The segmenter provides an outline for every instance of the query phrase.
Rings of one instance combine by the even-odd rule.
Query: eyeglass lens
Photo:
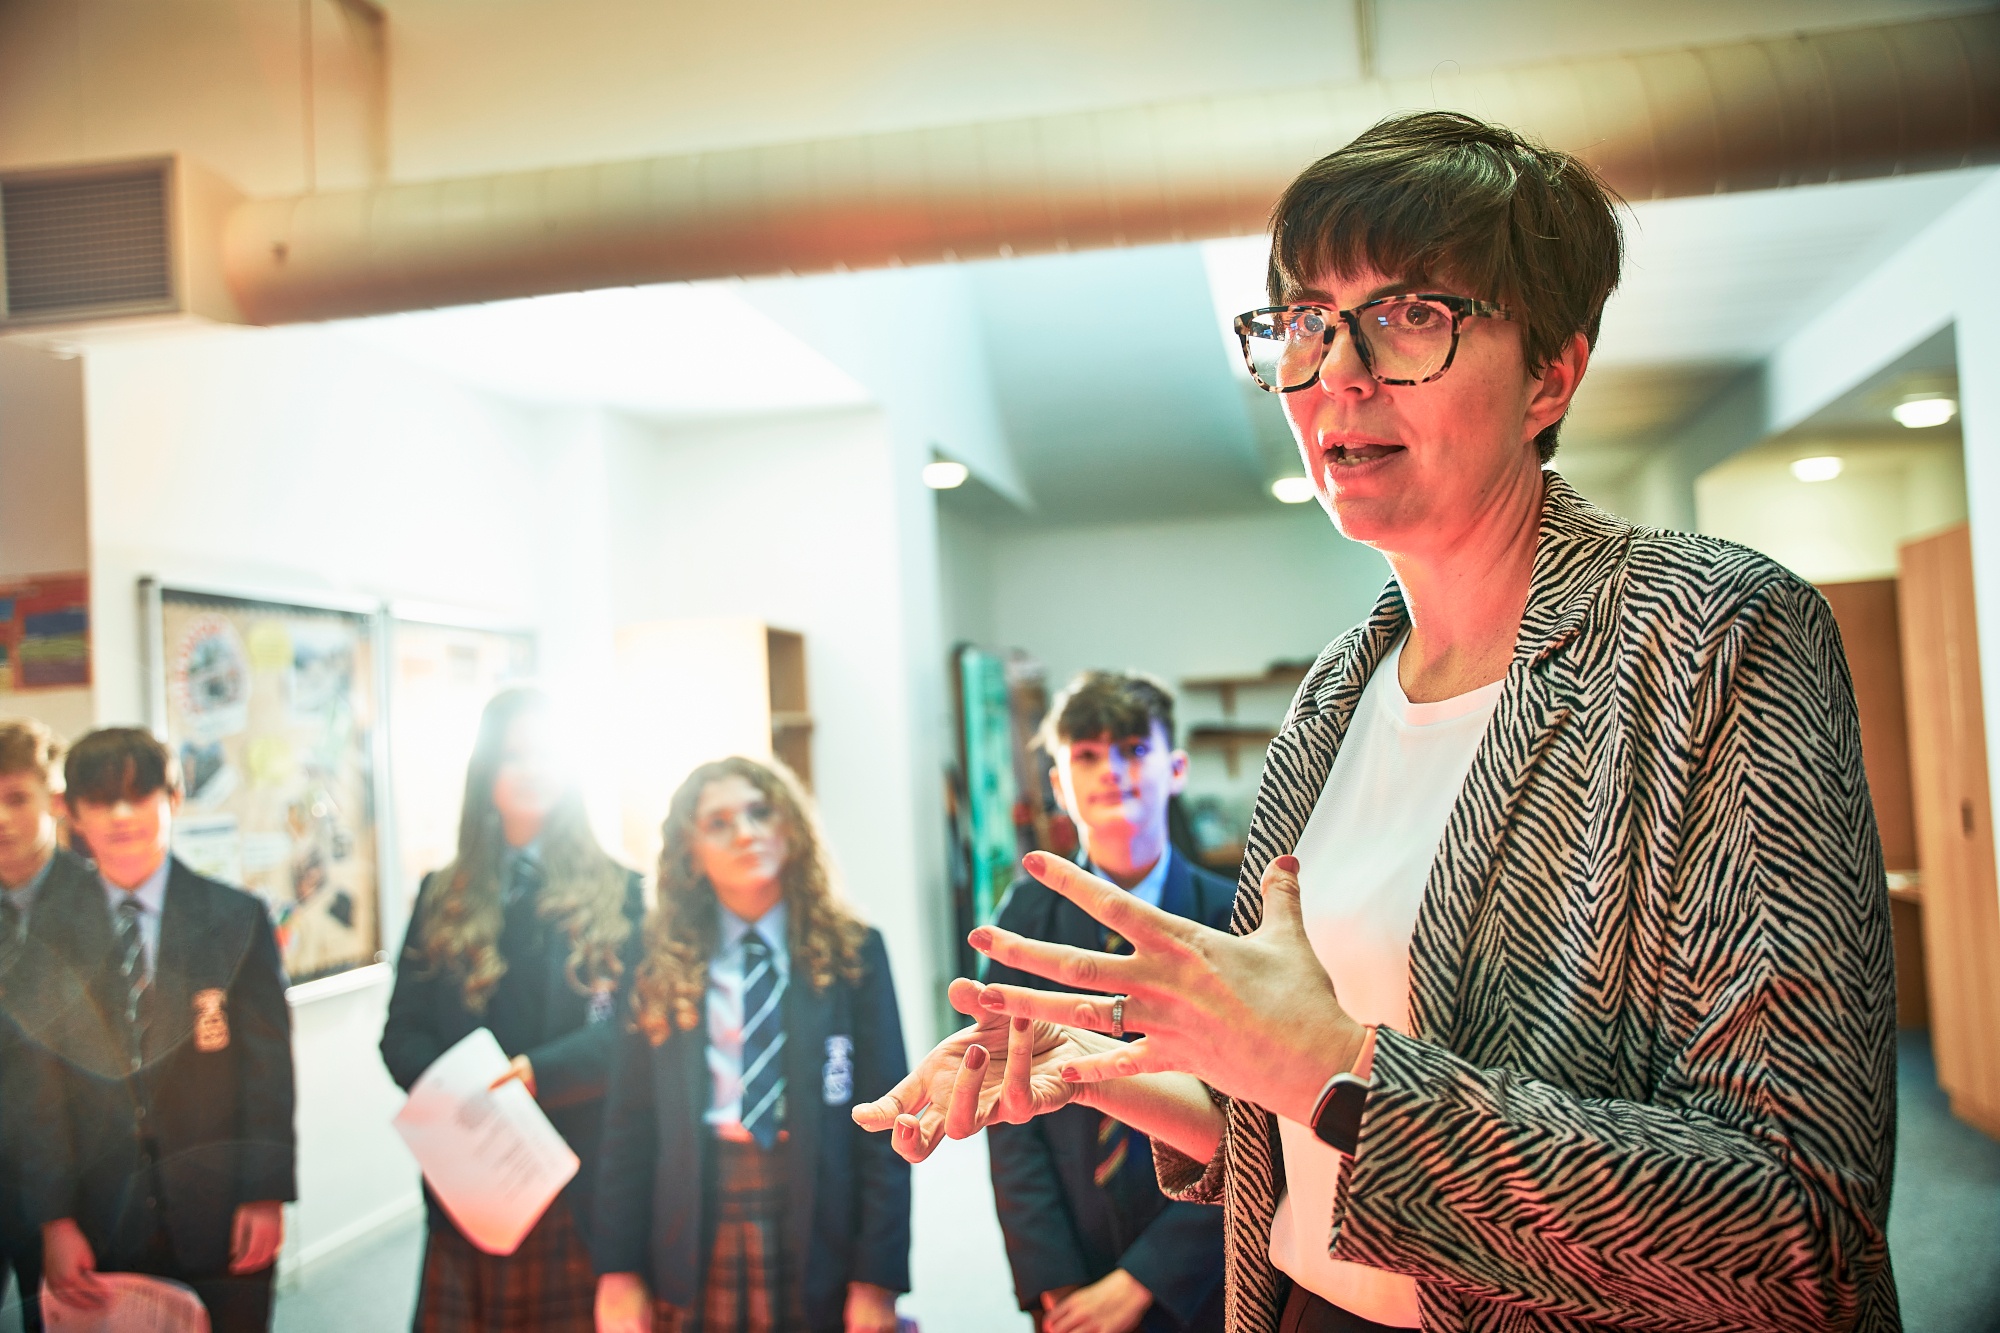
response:
[[[752,833],[766,833],[774,824],[778,814],[770,803],[756,802],[732,811],[718,811],[697,822],[697,832],[704,839],[713,842],[725,842],[734,837],[739,823],[746,825]]]
[[[1421,299],[1402,299],[1369,304],[1355,314],[1363,345],[1362,359],[1374,377],[1382,381],[1419,383],[1439,373],[1452,352],[1453,315],[1445,305]],[[1328,320],[1339,320],[1331,311],[1311,307],[1254,313],[1239,320],[1249,367],[1262,388],[1274,391],[1297,389],[1313,382],[1333,348],[1327,336]]]

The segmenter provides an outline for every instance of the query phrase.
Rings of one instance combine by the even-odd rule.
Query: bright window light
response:
[[[1938,396],[1909,399],[1892,408],[1891,414],[1898,423],[1906,428],[1917,429],[1939,426],[1948,423],[1956,416],[1957,405],[1954,399]]]
[[[1271,483],[1271,494],[1280,501],[1287,504],[1299,504],[1315,499],[1315,489],[1311,479],[1303,476],[1288,476],[1279,478]]]
[[[1791,465],[1791,471],[1795,478],[1802,482],[1824,482],[1837,478],[1843,470],[1843,460],[1837,456],[1815,456],[1795,460]]]
[[[949,490],[962,486],[969,476],[969,469],[963,463],[947,460],[939,460],[926,465],[922,470],[922,481],[933,490]]]

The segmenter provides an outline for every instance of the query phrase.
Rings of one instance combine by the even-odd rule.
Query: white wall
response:
[[[549,423],[528,412],[460,390],[323,329],[207,330],[101,341],[86,352],[94,657],[100,724],[144,721],[135,582],[141,576],[305,594],[321,591],[416,599],[486,611],[543,629],[545,643],[581,634],[569,607],[602,577],[575,584],[567,555],[575,533],[551,534],[546,497],[568,491]],[[385,981],[301,1005],[295,1012],[302,1198],[286,1245],[293,1265],[410,1211],[418,1202],[416,1169],[387,1122],[402,1102],[375,1052],[389,989]],[[384,902],[386,948],[399,941],[403,912]]]
[[[0,342],[0,581],[40,575],[85,572],[89,564],[83,363],[75,357],[59,358],[33,348]],[[91,726],[93,690],[83,687],[0,693],[0,715],[33,716],[72,740]]]
[[[1367,614],[1389,574],[1378,554],[1340,536],[1318,506],[1274,507],[1257,516],[991,531],[962,520],[943,525],[944,619],[954,638],[1027,651],[1045,666],[1052,693],[1082,669],[1140,669],[1162,678],[1180,694],[1176,718],[1182,726],[1222,718],[1215,693],[1179,690],[1188,677],[1257,675],[1275,661],[1307,660]],[[1219,754],[1193,754],[1189,796],[1215,795],[1246,812],[1259,769],[1244,761],[1233,779]],[[1237,721],[1280,721],[1290,690],[1247,691],[1237,702]]]
[[[1899,545],[1965,520],[1967,513],[1963,458],[1955,430],[1942,429],[1869,439],[1792,437],[1752,449],[1705,473],[1695,484],[1699,531],[1743,543],[1771,556],[1809,581],[1820,583],[1896,576]],[[1836,456],[1844,462],[1841,474],[1828,482],[1802,482],[1791,474],[1792,460],[1814,456]]]

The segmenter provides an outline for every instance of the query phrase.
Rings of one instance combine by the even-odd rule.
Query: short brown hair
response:
[[[1079,740],[1122,740],[1149,736],[1155,722],[1162,727],[1169,748],[1175,743],[1174,698],[1167,686],[1147,674],[1087,670],[1079,675],[1054,699],[1035,740],[1045,752],[1053,753],[1057,747]]]
[[[1594,348],[1605,303],[1618,282],[1624,251],[1615,209],[1622,201],[1581,159],[1533,142],[1506,128],[1453,112],[1433,111],[1392,115],[1309,167],[1287,187],[1275,207],[1267,283],[1272,303],[1282,304],[1326,275],[1370,268],[1384,276],[1423,283],[1447,282],[1506,308],[1521,328],[1525,360],[1537,375],[1579,331]],[[1547,463],[1556,450],[1559,420],[1535,439],[1540,460]]]
[[[33,718],[0,719],[0,775],[34,774],[52,791],[61,789],[59,769],[64,755],[64,743],[48,727]]]
[[[63,764],[69,801],[111,805],[122,799],[140,799],[161,791],[176,793],[180,790],[179,764],[170,750],[150,732],[136,727],[101,728],[82,737],[70,750]]]

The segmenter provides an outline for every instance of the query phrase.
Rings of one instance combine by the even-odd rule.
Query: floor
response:
[[[2000,1333],[2000,1145],[1951,1117],[1937,1082],[1926,1033],[1904,1033],[1899,1056],[1900,1112],[1896,1178],[1890,1222],[1890,1241],[1908,1333]],[[987,1184],[983,1139],[949,1145],[915,1174],[915,1292],[903,1300],[903,1312],[930,1333],[1025,1333],[1027,1322],[1012,1306]],[[314,1265],[280,1289],[276,1333],[344,1333],[407,1328],[423,1244],[420,1221],[386,1230]],[[11,1309],[0,1311],[0,1333],[17,1333],[18,1319]]]

